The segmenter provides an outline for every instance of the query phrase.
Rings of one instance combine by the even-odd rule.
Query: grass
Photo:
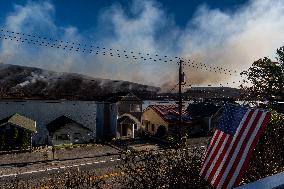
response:
[[[54,146],[55,150],[71,149],[75,148],[88,147],[95,147],[99,145],[97,144],[63,144],[59,145],[56,145]]]

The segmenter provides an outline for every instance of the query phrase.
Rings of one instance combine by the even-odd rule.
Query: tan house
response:
[[[142,115],[142,123],[145,130],[147,132],[151,134],[158,134],[156,133],[162,134],[162,135],[167,133],[171,134],[176,132],[176,129],[178,125],[179,117],[178,107],[175,105],[149,105],[144,111]],[[182,133],[186,133],[189,131],[192,121],[191,123],[191,118],[184,110],[182,113]]]

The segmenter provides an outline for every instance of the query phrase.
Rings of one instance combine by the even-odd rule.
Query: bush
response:
[[[124,172],[124,176],[117,179],[125,188],[131,188],[135,189],[144,188],[177,188],[181,189],[186,188],[210,188],[202,178],[200,178],[199,173],[201,165],[201,156],[203,149],[196,148],[192,150],[174,149],[163,151],[156,152],[152,151],[148,152],[130,152],[126,155],[125,160],[125,164],[119,168]]]
[[[273,114],[270,122],[267,126],[265,132],[261,137],[251,160],[248,168],[243,178],[242,183],[247,183],[252,182],[271,175],[284,171],[284,117],[279,114]]]
[[[39,178],[34,178],[30,177],[29,180],[21,180],[16,177],[15,179],[8,182],[1,182],[0,184],[0,188],[15,189],[31,188],[60,189],[99,189],[106,188],[105,186],[106,184],[105,177],[101,176],[94,176],[94,173],[90,172],[84,172],[76,171],[72,170],[74,171],[53,174],[49,175],[46,177],[38,179]]]
[[[160,138],[164,137],[167,133],[167,130],[165,126],[162,125],[158,127],[156,134],[156,136]]]
[[[125,174],[125,178],[120,178],[119,182],[124,183],[125,188],[208,188],[210,187],[203,179],[199,177],[199,173],[201,165],[201,157],[204,151],[203,149],[182,150],[182,145],[174,145],[175,149],[156,152],[129,152],[126,156],[125,163],[121,168]],[[249,183],[274,174],[284,171],[284,116],[277,114],[273,114],[270,122],[267,126],[265,132],[262,136],[255,150],[247,170],[241,182],[241,184]],[[169,137],[169,141],[176,143],[175,137]]]

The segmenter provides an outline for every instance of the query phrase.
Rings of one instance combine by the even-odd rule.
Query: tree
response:
[[[266,57],[260,59],[254,62],[250,68],[246,71],[242,72],[241,75],[247,76],[247,80],[243,80],[245,84],[240,85],[243,92],[243,97],[247,100],[251,100],[255,101],[256,100],[267,101],[270,103],[284,99],[283,96],[284,92],[283,88],[284,82],[284,46],[277,49],[276,55],[277,62],[275,62],[270,59]],[[246,83],[250,86],[245,86]]]
[[[165,136],[167,134],[167,130],[165,126],[161,125],[160,125],[157,130],[156,135],[156,136],[161,138]]]
[[[276,53],[277,57],[276,58],[277,62],[273,62],[270,58],[265,57],[254,62],[250,68],[246,71],[242,72],[243,75],[247,76],[245,83],[250,83],[250,86],[246,86],[242,85],[243,93],[246,97],[247,100],[255,100],[268,101],[268,107],[264,107],[276,110],[275,102],[282,101],[284,100],[284,46],[277,49]],[[271,119],[255,150],[247,170],[242,180],[242,183],[248,183],[283,171],[284,165],[284,115],[273,113]]]

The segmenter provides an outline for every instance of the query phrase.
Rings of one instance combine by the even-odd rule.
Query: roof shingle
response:
[[[179,121],[179,115],[178,106],[174,105],[150,105],[149,107],[151,108],[158,113],[161,117],[161,118],[170,123],[175,123]],[[182,111],[182,122],[187,123],[185,122],[190,122],[192,119],[190,115],[185,111]]]
[[[30,131],[32,132],[36,132],[36,121],[33,120],[26,117],[22,116],[18,114],[13,114],[15,115],[12,115],[8,117],[1,120],[0,121],[0,126],[4,125],[5,124],[9,123]]]

